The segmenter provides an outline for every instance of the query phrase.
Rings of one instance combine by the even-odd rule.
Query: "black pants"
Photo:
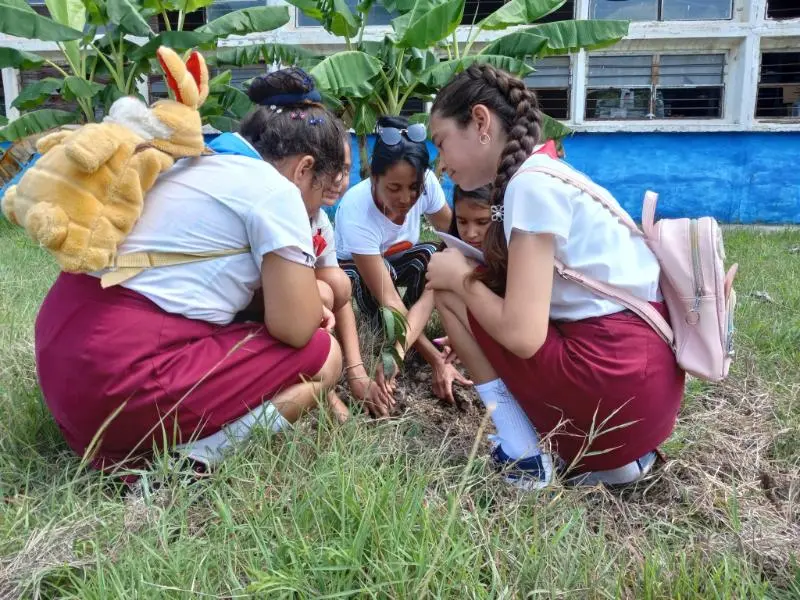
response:
[[[426,282],[425,275],[428,263],[433,253],[437,251],[438,245],[434,243],[419,243],[403,253],[383,258],[395,287],[405,287],[406,291],[401,297],[406,308],[410,308],[422,295]],[[351,280],[355,300],[361,314],[368,319],[373,326],[378,327],[380,322],[377,316],[380,305],[367,287],[356,267],[354,262],[349,260],[338,263]]]

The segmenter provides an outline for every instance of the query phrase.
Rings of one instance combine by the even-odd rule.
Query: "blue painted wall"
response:
[[[726,223],[800,224],[800,133],[651,133],[577,134],[565,140],[566,161],[611,191],[634,218],[639,219],[644,192],[649,188],[659,193],[658,215],[662,217],[699,216],[710,215]],[[359,161],[357,145],[354,139],[351,185],[359,181]],[[453,183],[445,178],[444,187],[449,199]],[[437,151],[429,144],[432,160]],[[368,139],[368,151],[374,144],[374,139]]]

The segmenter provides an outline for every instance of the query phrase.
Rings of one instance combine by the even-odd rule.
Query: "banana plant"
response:
[[[214,0],[46,0],[50,18],[38,14],[23,0],[0,0],[0,32],[24,38],[55,42],[63,57],[62,65],[40,55],[9,48],[0,48],[0,68],[13,67],[25,70],[48,65],[56,69],[60,77],[46,78],[26,88],[11,105],[26,112],[0,130],[0,137],[12,141],[66,124],[93,121],[97,115],[104,115],[114,101],[124,95],[138,95],[137,83],[156,71],[155,51],[163,44],[179,51],[194,48],[214,50],[219,40],[229,36],[271,31],[284,25],[290,20],[287,6],[264,6],[247,8],[226,14],[193,31],[182,31],[186,15],[208,6]],[[243,105],[235,90],[218,81],[215,86],[222,112],[239,110]],[[78,105],[80,113],[38,108],[55,92]],[[166,31],[155,33],[148,22],[156,15],[163,15]],[[169,12],[178,12],[177,28],[170,26]]]
[[[353,10],[342,0],[288,0],[307,16],[316,20],[330,33],[344,38],[345,50],[329,57],[314,67],[311,73],[328,96],[336,99],[341,111],[358,135],[363,178],[368,175],[365,136],[372,133],[378,114],[399,114],[410,97],[430,101],[441,87],[454,75],[476,62],[486,62],[523,77],[531,73],[537,58],[571,53],[581,49],[594,50],[614,44],[628,33],[628,21],[571,20],[539,24],[534,23],[561,7],[567,0],[512,0],[469,28],[466,41],[457,40],[457,29],[464,19],[465,0],[382,0],[385,10],[398,15],[391,21],[392,32],[379,42],[362,41],[369,13],[377,0],[365,0]],[[570,133],[569,129],[546,116],[544,130],[546,137],[559,140]],[[484,31],[501,31],[515,29],[487,44],[480,44],[479,39]],[[425,120],[425,115],[415,115],[411,120]]]

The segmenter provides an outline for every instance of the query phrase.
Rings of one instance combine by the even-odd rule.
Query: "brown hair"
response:
[[[542,137],[542,118],[535,93],[527,87],[521,79],[485,63],[476,63],[457,75],[438,93],[431,112],[446,118],[453,118],[462,128],[471,121],[473,106],[480,104],[485,106],[498,116],[507,137],[507,142],[499,161],[491,205],[502,205],[506,187],[511,178],[530,155]],[[493,221],[487,232],[483,247],[488,268],[475,276],[497,293],[503,295],[505,291],[508,260],[508,250],[502,221]]]

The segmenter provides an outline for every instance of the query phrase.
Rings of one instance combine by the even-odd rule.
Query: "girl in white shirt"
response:
[[[437,253],[430,262],[427,277],[451,344],[475,381],[480,398],[495,409],[492,415],[497,431],[494,457],[499,464],[518,463],[512,477],[527,487],[547,484],[555,467],[585,482],[628,483],[642,477],[653,465],[657,448],[672,432],[683,393],[684,376],[670,347],[646,323],[622,307],[556,275],[554,264],[556,257],[570,267],[647,299],[666,316],[658,288],[660,270],[657,260],[641,238],[634,237],[612,214],[588,195],[554,177],[524,170],[538,164],[568,172],[571,167],[542,151],[542,119],[534,93],[521,80],[491,66],[477,63],[453,78],[437,96],[431,115],[431,134],[447,173],[459,186],[469,190],[494,181],[493,220],[483,246],[486,266],[477,270],[456,250]],[[538,434],[547,435],[559,460],[540,452]]]
[[[219,461],[231,445],[248,437],[252,426],[259,422],[277,432],[325,397],[338,418],[346,418],[347,410],[332,390],[342,371],[341,349],[326,329],[332,321],[332,313],[323,306],[313,268],[315,260],[309,217],[321,208],[326,191],[338,188],[342,177],[344,129],[324,105],[311,77],[295,67],[256,78],[247,93],[258,106],[243,120],[239,134],[223,134],[210,143],[213,155],[184,160],[160,177],[146,199],[141,217],[118,252],[206,252],[231,251],[231,255],[185,264],[148,268],[118,286],[103,288],[98,275],[61,273],[46,297],[37,318],[35,337],[36,364],[45,400],[71,448],[81,456],[92,447],[91,465],[106,470],[145,466],[154,447],[163,447],[207,466]],[[245,308],[261,287],[266,308],[261,323],[234,323],[234,316]]]
[[[428,166],[430,161],[426,143],[426,132],[423,124],[410,125],[406,119],[399,117],[380,117],[377,128],[378,134],[371,161],[371,176],[350,189],[344,196],[337,209],[335,224],[337,253],[341,267],[353,281],[353,292],[361,313],[375,324],[379,306],[390,306],[405,313],[418,302],[423,292],[428,261],[437,248],[435,243],[418,243],[423,214],[441,232],[449,227],[452,214],[438,180]],[[414,346],[433,369],[433,390],[436,396],[453,403],[452,382],[468,383],[452,365],[445,362],[435,347],[423,333],[416,339]],[[406,287],[405,295],[402,299],[396,287]],[[379,367],[378,380],[384,382],[384,374]]]

